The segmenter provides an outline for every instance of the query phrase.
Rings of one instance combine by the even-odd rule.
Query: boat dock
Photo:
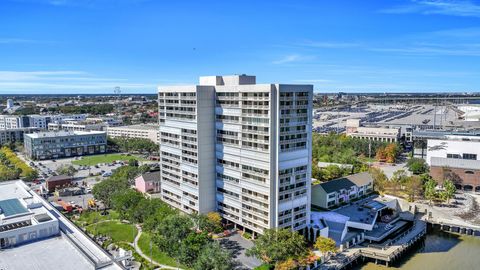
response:
[[[383,263],[388,266],[391,263],[399,258],[416,243],[426,235],[427,231],[427,224],[424,220],[417,219],[411,228],[383,246],[373,245],[360,245],[349,249],[344,252],[338,254],[328,261],[313,269],[326,270],[335,270],[343,269],[355,263],[359,260],[371,259],[375,260],[375,263]]]

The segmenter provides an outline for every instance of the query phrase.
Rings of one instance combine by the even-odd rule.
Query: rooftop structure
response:
[[[21,181],[0,182],[0,247],[1,251],[0,264],[4,269],[80,269],[123,269],[120,265],[115,262],[113,258],[97,245],[58,211]]]

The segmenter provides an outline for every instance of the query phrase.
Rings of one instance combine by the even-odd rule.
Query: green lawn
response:
[[[152,253],[150,252],[150,241],[151,237],[148,233],[142,232],[142,234],[138,242],[138,245],[144,254],[150,257],[151,253],[154,261],[155,261],[161,264],[169,265],[170,266],[177,267],[176,260],[170,257],[166,254],[160,251],[158,247],[152,241]],[[187,269],[185,266],[179,265],[179,267],[184,268],[182,269]]]
[[[96,223],[100,221],[113,220],[117,220],[119,219],[119,215],[116,211],[112,210],[109,210],[107,215],[101,215],[102,211],[86,211],[81,214],[77,220],[73,221],[78,224],[82,224],[85,226],[87,226],[93,223]]]
[[[103,155],[85,156],[80,159],[81,160],[76,160],[72,161],[72,164],[86,166],[91,166],[96,165],[102,163],[110,163],[114,161],[120,161],[118,160],[127,161],[131,159],[135,159],[141,161],[145,161],[146,159],[131,155],[130,156],[125,154],[105,154]]]
[[[137,233],[137,230],[135,226],[131,224],[127,224],[121,223],[117,221],[105,221],[107,222],[102,222],[94,224],[87,226],[87,231],[96,235],[104,235],[109,236],[112,240],[112,242],[128,242],[133,243],[135,237]]]

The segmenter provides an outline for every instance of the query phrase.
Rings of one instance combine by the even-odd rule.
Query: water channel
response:
[[[469,270],[480,269],[480,237],[475,237],[462,235],[452,234],[440,231],[433,231],[428,234],[423,242],[409,252],[405,254],[403,258],[392,265],[388,267],[370,262],[354,267],[355,270],[386,270],[390,269],[419,270]]]

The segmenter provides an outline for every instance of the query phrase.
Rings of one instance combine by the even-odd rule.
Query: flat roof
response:
[[[139,124],[135,125],[117,126],[112,127],[108,127],[108,130],[122,129],[131,130],[159,130],[159,125],[144,125]]]
[[[100,135],[105,134],[106,136],[106,132],[102,131],[46,131],[44,132],[40,132],[25,134],[24,136],[30,137],[33,138],[46,138],[57,137],[68,136],[89,135]]]
[[[93,269],[93,265],[72,245],[63,233],[62,233],[60,237],[55,237],[33,242],[28,244],[17,246],[13,248],[1,250],[0,263],[3,269],[35,269],[39,270],[60,269],[80,270],[89,269]]]

